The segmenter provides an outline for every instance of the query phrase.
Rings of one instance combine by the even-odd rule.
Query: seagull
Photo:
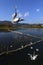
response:
[[[39,49],[36,49],[36,51],[39,51]]]
[[[33,47],[30,47],[30,49],[33,49]]]
[[[24,21],[24,19],[16,16],[18,15],[15,7],[15,12],[12,16],[13,18],[12,22],[15,23],[17,23],[21,21]]]
[[[35,55],[35,51],[32,56],[32,54],[27,54],[29,55],[31,60],[36,60],[36,59],[38,55],[36,53]]]

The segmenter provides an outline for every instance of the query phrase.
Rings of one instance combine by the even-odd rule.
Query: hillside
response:
[[[14,24],[10,22],[12,21],[0,21],[0,31],[4,30],[11,31],[9,30],[14,30],[20,28],[43,28],[43,24],[32,24],[20,23],[14,23]]]

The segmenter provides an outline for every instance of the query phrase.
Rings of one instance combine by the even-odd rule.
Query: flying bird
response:
[[[24,19],[20,17],[17,17],[18,13],[17,14],[17,9],[15,7],[15,14],[13,16],[13,20],[12,21],[13,23],[17,23],[21,21],[24,21]]]

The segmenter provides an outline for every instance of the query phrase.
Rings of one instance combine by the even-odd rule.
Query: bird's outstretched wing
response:
[[[15,14],[13,18],[14,20],[16,18],[17,14],[17,9],[15,7]]]
[[[23,18],[19,18],[19,21],[24,21],[24,19]]]

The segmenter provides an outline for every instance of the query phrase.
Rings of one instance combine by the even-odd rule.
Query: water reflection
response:
[[[31,64],[31,60],[30,59],[29,56],[31,57],[31,59],[37,61],[35,63],[40,62],[40,63],[43,62],[43,41],[41,41],[40,43],[31,46],[26,48],[24,48],[24,47],[26,44],[30,44],[30,43],[32,44],[37,41],[40,40],[39,38],[35,38],[30,36],[24,35],[24,34],[17,34],[17,33],[15,33],[14,31],[11,31],[11,32],[0,32],[0,53],[4,51],[13,50],[13,49],[17,49],[18,48],[21,47],[21,48],[24,48],[23,50],[18,51],[18,52],[14,53],[14,55],[12,54],[13,57],[10,58],[9,56],[7,56],[8,57],[7,60],[4,60],[6,64],[6,62],[11,63],[12,62],[14,63],[18,61],[19,64],[20,58],[22,63],[24,62],[24,63],[26,62],[27,63],[29,64],[30,63]],[[32,35],[39,36],[39,37],[43,37],[43,29],[39,29],[37,30],[37,29],[26,29],[24,30],[24,29],[20,29],[16,31],[19,31],[25,33],[25,34],[32,34]],[[12,61],[14,58],[15,62]],[[26,55],[29,53],[29,56]],[[15,60],[15,58],[17,59]],[[24,61],[24,59],[26,60]],[[29,59],[28,61],[27,59]],[[34,64],[34,62],[32,62]],[[8,61],[9,58],[9,61]],[[35,54],[34,53],[35,52]],[[36,58],[36,57],[38,57]],[[32,42],[32,43],[31,43]],[[7,53],[8,54],[8,53]],[[22,62],[23,61],[23,62]]]
[[[28,34],[30,34],[38,36],[43,37],[43,28],[30,28],[28,29],[24,29],[18,30],[18,31]]]

